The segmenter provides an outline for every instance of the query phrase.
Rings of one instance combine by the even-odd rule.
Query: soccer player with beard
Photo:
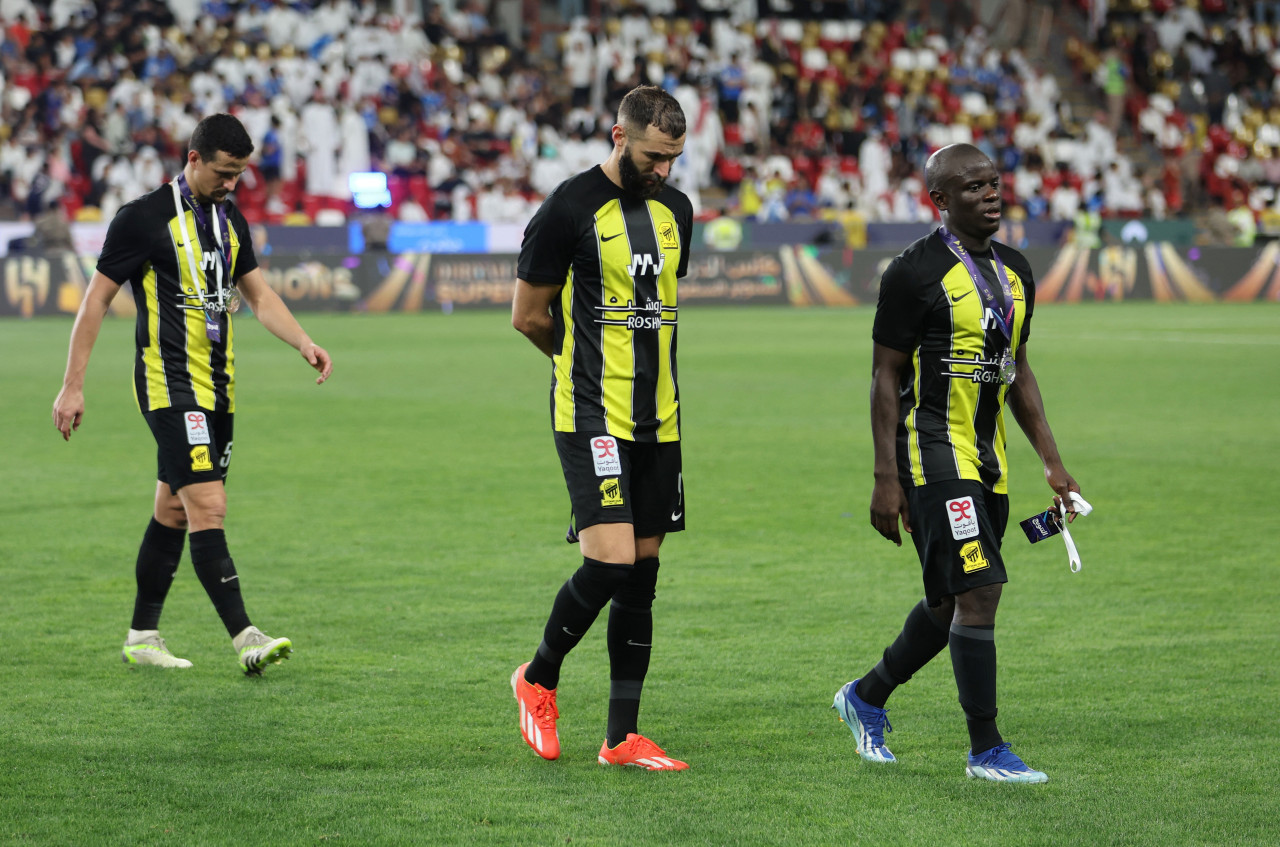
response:
[[[679,103],[660,88],[642,85],[624,96],[612,132],[613,150],[605,162],[563,182],[546,199],[526,228],[517,269],[512,324],[552,361],[551,414],[555,440],[572,506],[569,541],[581,541],[582,565],[559,589],[533,659],[517,668],[511,678],[524,739],[543,759],[560,757],[556,699],[561,665],[606,605],[610,605],[607,636],[611,680],[606,737],[597,761],[656,770],[684,770],[688,764],[672,759],[638,731],[639,702],[650,659],[653,628],[651,611],[659,566],[659,549],[666,534],[684,529],[677,366],[677,282],[687,271],[693,214],[689,198],[666,183],[673,161],[682,153],[687,125]]]
[[[947,646],[970,737],[967,776],[994,781],[1038,783],[1048,779],[1013,753],[997,729],[995,616],[1006,574],[1000,548],[1009,513],[1003,408],[1006,401],[1042,462],[1056,507],[1070,495],[1080,489],[1062,464],[1026,352],[1036,292],[1030,266],[1020,252],[992,240],[1001,223],[1000,177],[992,161],[973,145],[956,144],[938,150],[926,163],[927,188],[944,226],[906,248],[883,273],[874,325],[871,408],[875,468],[870,521],[879,533],[900,546],[899,520],[913,539],[922,567],[926,598],[911,610],[900,634],[872,670],[839,689],[833,706],[855,735],[862,759],[883,764],[897,761],[883,741],[889,726],[884,706],[891,693]]]

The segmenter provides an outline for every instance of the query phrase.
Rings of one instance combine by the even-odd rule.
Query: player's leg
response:
[[[259,673],[266,664],[280,661],[291,653],[292,645],[288,638],[270,638],[253,626],[245,609],[238,572],[228,549],[224,528],[227,506],[225,483],[229,470],[232,451],[234,418],[233,414],[203,410],[160,410],[146,415],[163,453],[167,480],[186,517],[193,568],[232,640],[245,673]]]
[[[637,561],[628,579],[613,595],[608,618],[607,643],[610,661],[610,693],[606,738],[608,746],[613,747],[625,741],[629,734],[638,733],[638,714],[643,685],[649,667],[653,636],[652,606],[655,597],[657,576],[660,565],[658,554],[662,536],[635,539]]]
[[[856,692],[860,699],[873,706],[883,709],[889,697],[897,687],[906,683],[948,645],[950,621],[954,611],[953,598],[941,598],[935,606],[930,606],[928,598],[922,600],[908,613],[902,629],[892,644],[885,649],[881,659],[857,684]]]
[[[127,664],[142,664],[166,667],[191,667],[190,662],[171,653],[158,630],[164,603],[179,565],[186,538],[186,518],[180,502],[173,494],[166,482],[158,479],[153,516],[144,534],[135,565],[136,591],[133,615],[122,653],[122,660]]]
[[[562,586],[553,601],[541,642],[531,660],[517,668],[511,677],[513,692],[519,704],[521,732],[526,741],[544,758],[556,759],[560,752],[556,722],[558,718],[555,695],[564,658],[576,647],[620,585],[627,580],[635,561],[634,533],[627,485],[629,481],[629,461],[622,451],[624,443],[609,437],[557,432],[555,438],[576,521],[583,558],[581,565]]]
[[[153,516],[144,534],[136,562],[137,591],[131,627],[136,630],[157,630],[165,601],[180,562],[186,539],[186,517],[180,501],[165,482],[157,480]]]
[[[638,732],[638,716],[642,690],[649,666],[654,632],[652,609],[660,564],[659,551],[667,532],[681,531],[684,526],[684,502],[679,442],[667,444],[636,444],[631,447],[631,493],[635,522],[635,565],[627,581],[614,593],[610,608],[607,639],[610,661],[610,696],[606,739],[599,756],[601,763],[639,766],[653,770],[683,770],[688,764],[668,757],[658,746]]]
[[[954,619],[949,628],[949,641],[951,657],[960,703],[965,715],[973,752],[989,750],[1001,743],[1002,739],[996,725],[997,707],[997,663],[995,641],[995,619],[1002,588],[1000,583],[975,588],[957,595]]]
[[[896,758],[884,743],[884,732],[892,731],[885,706],[894,689],[908,681],[948,645],[950,621],[954,610],[953,599],[930,578],[932,558],[945,558],[939,547],[949,545],[951,538],[949,526],[937,516],[945,511],[945,495],[939,500],[938,489],[931,487],[908,488],[906,492],[913,525],[911,537],[922,565],[927,597],[909,611],[898,637],[885,650],[880,661],[870,670],[838,691],[832,705],[857,739],[859,755],[868,762],[895,762]]]
[[[220,480],[184,486],[179,492],[188,515],[193,567],[231,638],[242,669],[246,674],[259,675],[267,665],[280,662],[292,654],[292,641],[287,638],[272,638],[253,626],[245,608],[241,588],[241,580],[229,551],[223,526],[226,514],[226,492],[224,483]]]
[[[544,629],[543,638],[525,673],[528,682],[553,691],[558,685],[560,670],[566,656],[580,642],[619,586],[625,582],[631,573],[635,558],[634,532],[631,523],[608,523],[582,527],[578,530],[583,556],[582,565],[561,587],[554,601]]]
[[[949,627],[949,646],[960,703],[965,714],[973,752],[989,750],[1002,742],[997,726],[995,622],[998,606],[1006,576],[1000,549],[1007,516],[1007,497],[987,491],[975,483],[953,483],[948,485],[928,486],[941,492],[925,505],[933,510],[932,518],[952,524],[932,565],[937,574],[935,578],[955,599],[955,611]]]
[[[949,646],[959,699],[966,718],[970,741],[966,775],[994,781],[1037,783],[1046,781],[1048,776],[1027,766],[1002,738],[997,727],[997,655],[995,641],[996,616],[1006,574],[1001,553],[1002,538],[1008,521],[1008,497],[976,487],[967,492],[961,489],[946,501],[947,509],[941,515],[952,523],[952,546],[937,563],[938,578],[955,597],[955,611],[949,630]],[[966,522],[970,513],[976,520],[976,525]]]
[[[921,600],[909,613],[899,634],[885,650],[880,661],[870,670],[841,688],[835,695],[833,707],[855,736],[859,755],[865,760],[879,763],[894,762],[896,758],[886,745],[884,733],[892,730],[885,707],[889,697],[898,686],[904,684],[948,645],[948,626],[944,621],[950,618],[953,606],[949,598],[945,598],[935,607],[930,607],[928,599]],[[912,516],[916,534],[923,528]]]
[[[133,615],[122,653],[122,660],[128,664],[141,664],[168,667],[190,667],[191,663],[172,654],[159,634],[158,628],[163,606],[180,561],[186,537],[187,522],[185,510],[169,482],[186,456],[188,437],[184,413],[165,409],[162,413],[150,413],[145,417],[157,444],[157,483],[154,500],[153,516],[144,535],[135,564],[136,593]],[[203,413],[197,413],[191,423],[193,432],[209,433]]]

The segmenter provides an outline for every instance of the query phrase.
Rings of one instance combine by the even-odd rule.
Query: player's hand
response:
[[[323,348],[310,342],[300,347],[300,353],[308,363],[320,374],[316,379],[316,385],[323,384],[331,375],[333,368],[331,357]]]
[[[1068,523],[1073,522],[1077,515],[1075,510],[1074,503],[1069,496],[1069,492],[1081,493],[1079,485],[1061,465],[1054,467],[1045,467],[1046,481],[1055,492],[1053,500],[1055,510],[1061,512],[1062,504],[1066,503]]]
[[[71,432],[79,428],[84,412],[84,399],[82,390],[68,388],[64,386],[55,400],[52,411],[52,416],[55,427],[61,432],[65,441],[69,441]]]
[[[870,511],[871,524],[882,536],[901,547],[902,541],[898,526],[900,516],[903,529],[908,533],[912,532],[907,501],[901,483],[896,479],[890,480],[877,480],[873,490]]]

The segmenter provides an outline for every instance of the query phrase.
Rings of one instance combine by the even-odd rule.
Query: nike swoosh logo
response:
[[[631,646],[651,648],[652,644],[644,644],[635,642],[628,639],[626,643]]]
[[[603,244],[603,242],[607,242],[622,235],[622,233],[617,233],[610,236],[602,236],[600,240]]]
[[[673,512],[671,515],[671,520],[676,521],[680,519],[683,515],[683,511],[678,512]]]
[[[562,631],[571,637],[581,637],[581,634],[574,633],[570,631],[567,627],[562,627]]]
[[[220,581],[224,584],[234,580],[238,579],[238,575],[230,577],[223,577]]]
[[[951,302],[956,303],[968,296],[973,290],[969,290],[962,294],[955,296],[951,297]]]

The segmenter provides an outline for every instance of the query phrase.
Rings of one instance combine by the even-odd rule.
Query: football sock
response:
[[[538,684],[549,690],[557,688],[561,664],[565,657],[580,641],[619,586],[626,581],[632,570],[633,565],[607,563],[584,557],[583,564],[562,586],[556,597],[544,631],[543,640],[525,672],[525,680],[532,684]]]
[[[146,530],[137,556],[135,572],[137,589],[131,626],[131,630],[144,631],[157,630],[163,606],[180,561],[186,537],[186,530],[167,527],[153,517]]]
[[[607,728],[607,745],[613,747],[626,740],[628,733],[638,733],[638,714],[642,688],[649,667],[653,630],[652,605],[654,601],[659,559],[655,557],[637,561],[629,578],[614,594],[608,621],[607,641],[610,660],[610,694]]]
[[[862,676],[855,690],[858,697],[871,705],[882,708],[896,687],[905,683],[949,644],[948,625],[938,620],[923,599],[908,615],[901,632],[892,644],[885,650],[882,658],[872,671]]]
[[[996,672],[997,668],[994,625],[967,626],[953,623],[950,629],[950,650],[960,703],[965,714],[971,743],[970,748],[973,754],[984,752],[1001,743],[1002,739],[996,726],[997,708]]]
[[[210,529],[190,533],[190,550],[193,567],[226,628],[229,635],[233,637],[251,624],[241,596],[240,581],[227,547],[223,529]]]

